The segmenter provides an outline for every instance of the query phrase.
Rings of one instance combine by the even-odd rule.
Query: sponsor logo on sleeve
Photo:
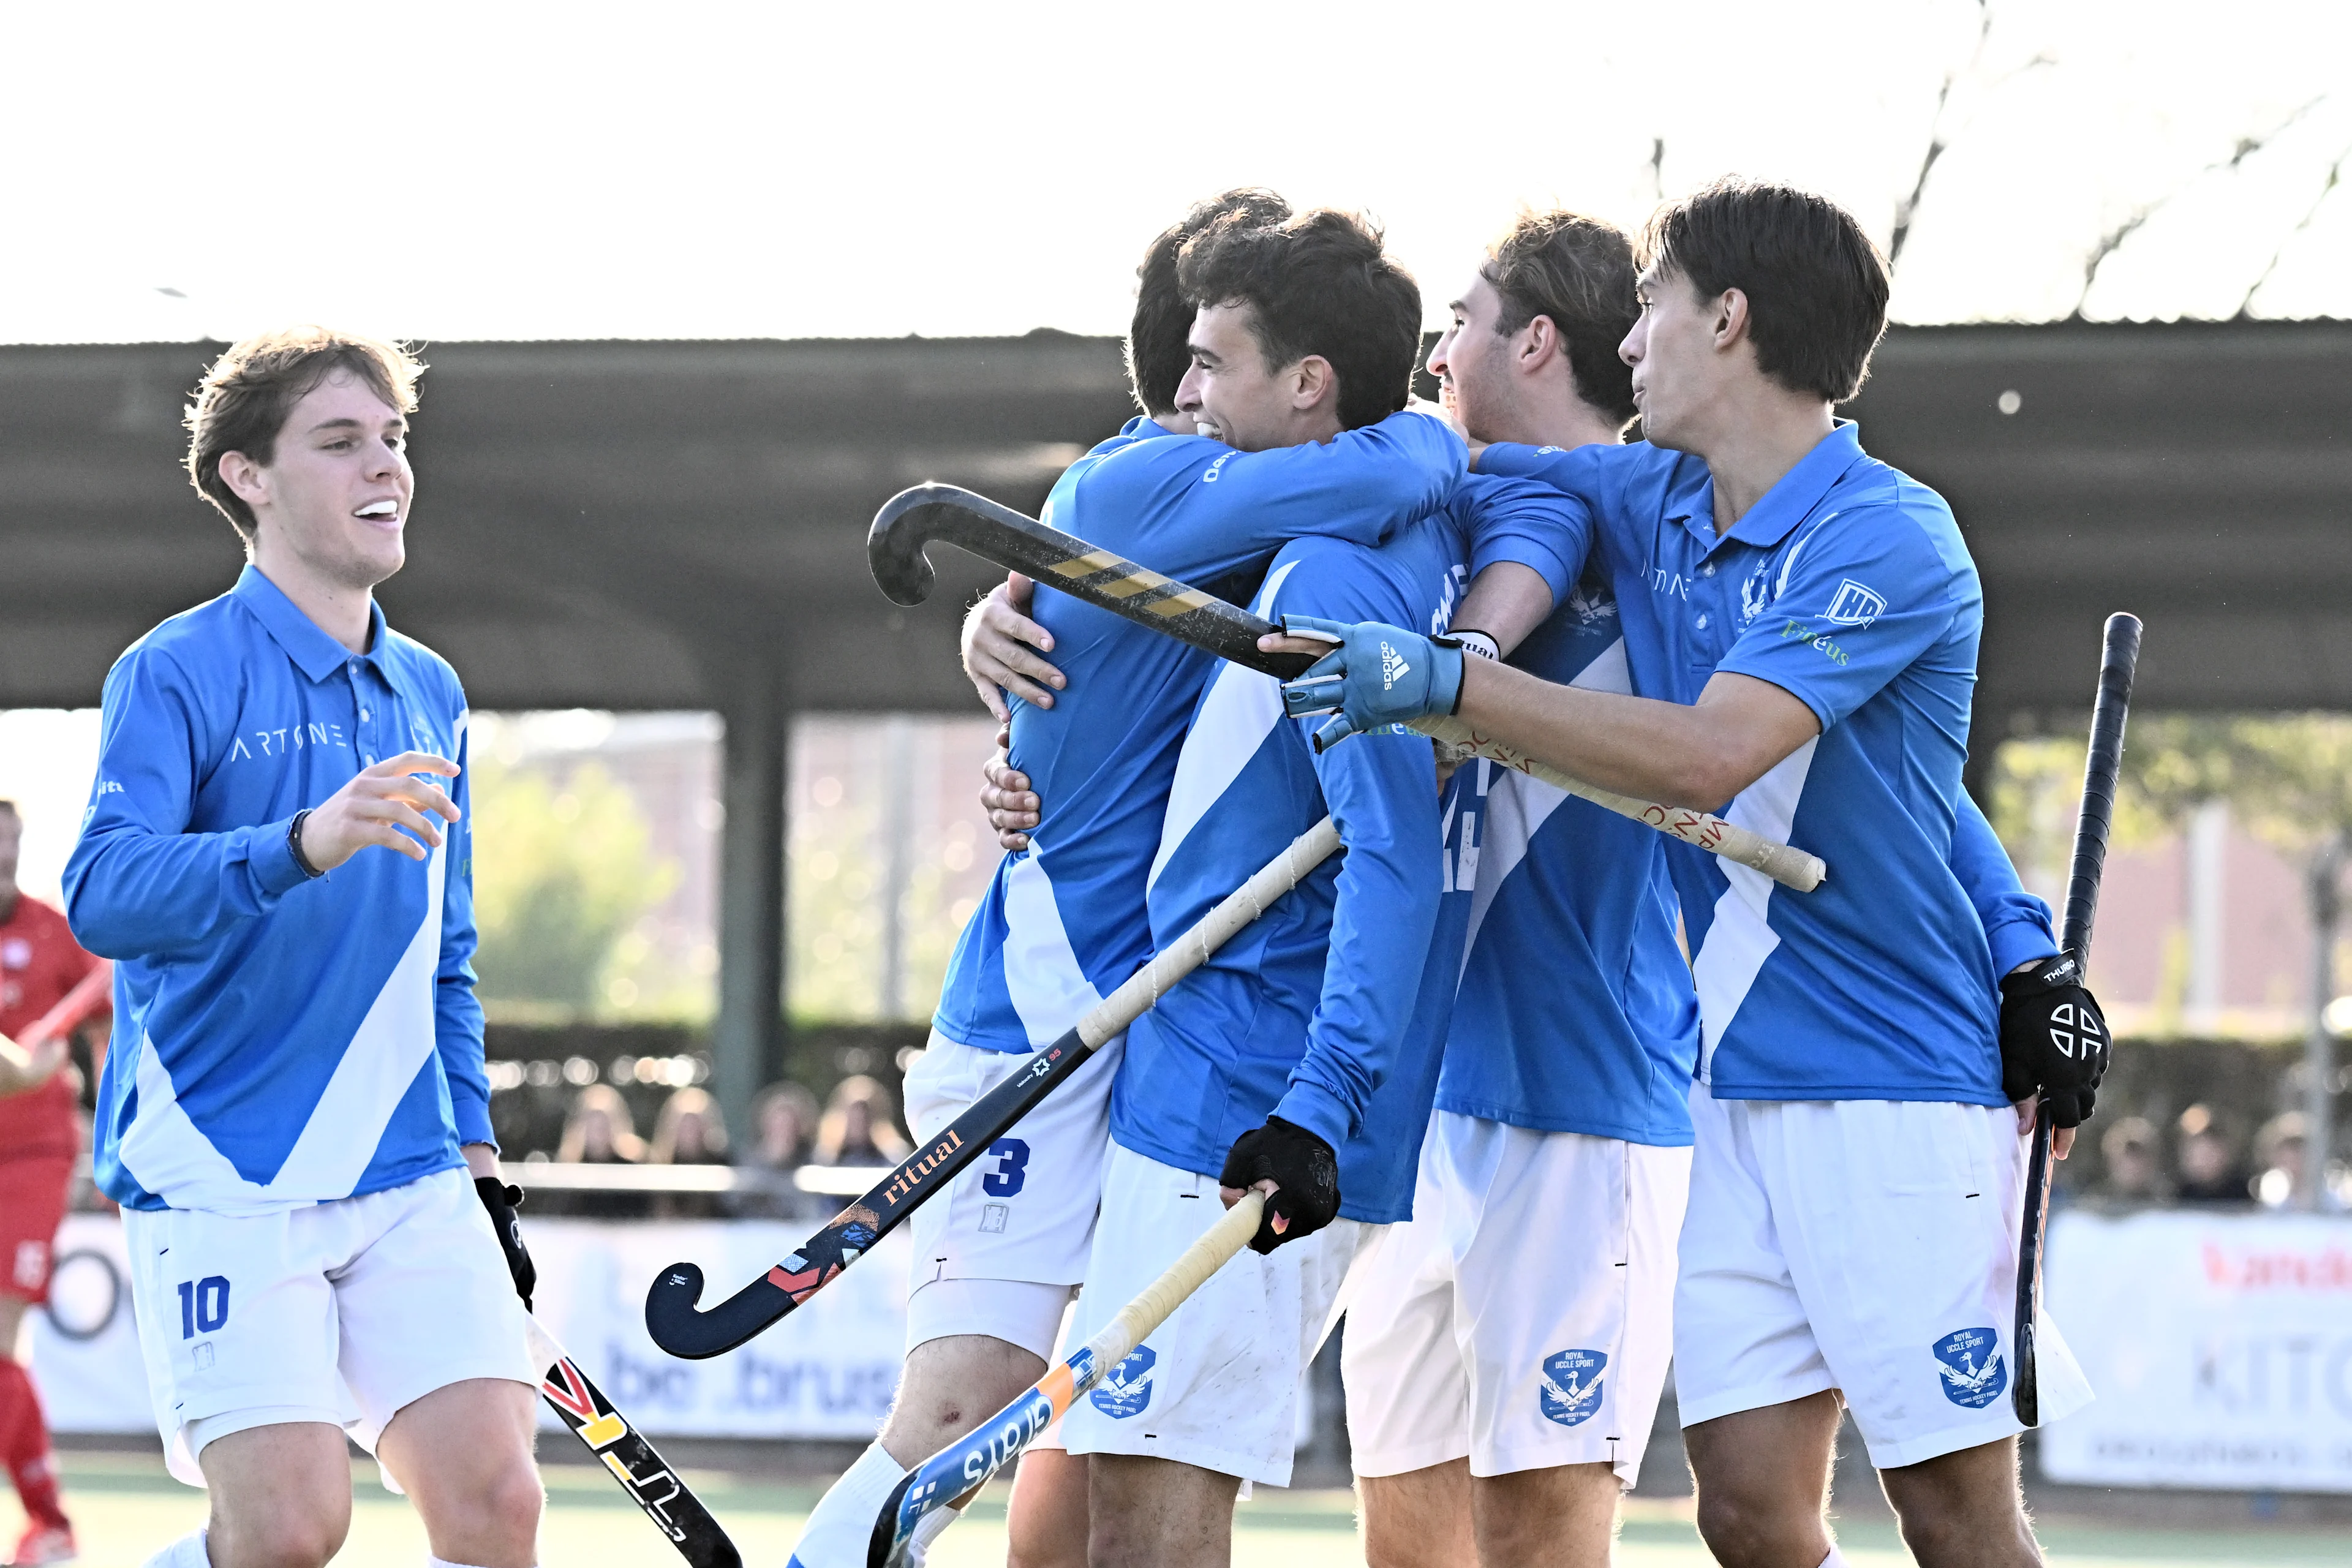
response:
[[[1884,597],[1870,588],[1851,579],[1844,579],[1841,584],[1824,615],[1825,619],[1834,624],[1860,628],[1869,626],[1886,608]]]
[[[1605,1390],[1601,1374],[1609,1357],[1603,1352],[1587,1349],[1569,1349],[1544,1359],[1539,1375],[1538,1402],[1541,1414],[1555,1423],[1571,1426],[1586,1421],[1600,1410]]]
[[[1149,1406],[1152,1392],[1153,1373],[1157,1359],[1156,1352],[1148,1345],[1139,1346],[1107,1375],[1103,1383],[1088,1395],[1094,1406],[1114,1419],[1126,1419],[1143,1413]]]
[[[1971,1409],[1986,1407],[2006,1389],[2008,1380],[2005,1363],[1998,1350],[1998,1335],[1994,1329],[1988,1327],[1958,1330],[1936,1342],[1930,1348],[1939,1363],[1943,1392],[1953,1404]]]

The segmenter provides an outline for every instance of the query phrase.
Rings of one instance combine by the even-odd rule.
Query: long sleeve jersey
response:
[[[1124,1146],[1183,1169],[1213,1175],[1234,1140],[1274,1113],[1317,1133],[1341,1153],[1343,1215],[1375,1222],[1402,1218],[1410,1206],[1413,1163],[1443,1043],[1445,1007],[1421,1005],[1444,889],[1440,806],[1427,740],[1402,729],[1370,733],[1316,754],[1307,740],[1313,722],[1286,721],[1274,679],[1230,664],[1215,671],[1186,732],[1150,879],[1149,906],[1154,939],[1167,944],[1327,813],[1338,826],[1344,850],[1176,986],[1132,1027],[1112,1099],[1111,1136]],[[1376,618],[1442,631],[1450,617],[1474,538],[1492,543],[1524,525],[1559,527],[1564,500],[1540,487],[1483,479],[1465,485],[1445,514],[1374,548],[1320,539],[1297,540],[1278,553],[1255,605],[1260,615],[1304,614],[1342,620]],[[1363,1135],[1372,1126],[1410,1131],[1375,1149]],[[1392,1079],[1403,1095],[1376,1096]]]
[[[1812,893],[1791,893],[1751,870],[1678,844],[1666,847],[1690,942],[1702,1024],[1700,1072],[1721,1099],[1879,1099],[2002,1104],[1997,1043],[1997,959],[2048,951],[2046,910],[2023,891],[1960,786],[1983,604],[1976,573],[1947,505],[1930,489],[1863,452],[1853,425],[1842,422],[1726,532],[1715,532],[1711,475],[1699,458],[1651,447],[1490,447],[1482,469],[1538,477],[1583,501],[1590,516],[1560,539],[1567,560],[1595,552],[1619,599],[1633,694],[1688,704],[1719,670],[1777,684],[1813,710],[1822,731],[1727,805],[1730,821],[1822,855],[1831,876]]]
[[[1215,662],[1212,656],[1040,584],[1032,614],[1055,635],[1054,660],[1069,679],[1050,710],[1013,700],[1012,757],[1045,803],[1028,849],[1005,857],[953,952],[934,1025],[948,1039],[996,1052],[1025,1052],[1055,1038],[1149,959],[1153,949],[1144,890],[1186,723]],[[1176,578],[1244,598],[1277,550],[1294,537],[1321,535],[1371,544],[1443,508],[1464,478],[1464,447],[1440,421],[1402,413],[1326,442],[1245,454],[1204,437],[1173,436],[1140,417],[1079,460],[1053,487],[1044,515],[1049,524]]]
[[[466,763],[467,703],[454,671],[433,652],[389,629],[374,610],[368,653],[350,654],[250,565],[229,593],[163,623],[122,655],[105,682],[100,761],[85,825],[64,876],[68,919],[79,942],[115,963],[115,1034],[97,1097],[94,1165],[98,1184],[125,1207],[254,1214],[383,1190],[461,1164],[460,1143],[492,1142],[474,973],[469,822],[451,826],[423,864],[376,847],[312,880],[290,852],[289,825],[379,760],[417,750]],[[446,784],[462,815],[471,804],[464,773]]]

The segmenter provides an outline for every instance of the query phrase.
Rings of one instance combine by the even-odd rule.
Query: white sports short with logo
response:
[[[205,1485],[196,1460],[205,1444],[240,1430],[299,1421],[340,1426],[370,1452],[393,1415],[414,1400],[459,1381],[489,1377],[537,1386],[541,1370],[530,1356],[526,1318],[495,1235],[465,1170],[447,1170],[375,1194],[241,1216],[191,1210],[123,1211],[136,1315],[154,1411],[171,1475],[191,1486]]]
[[[2020,1433],[2011,1403],[2015,1270],[2026,1148],[2011,1109],[1943,1102],[1716,1100],[1703,1083],[1690,1094],[1696,1143],[1675,1309],[1675,1373],[1684,1426],[1838,1388],[1879,1468],[1903,1467]],[[2040,1410],[2045,1425],[2088,1405],[2093,1393],[2056,1324],[2043,1316],[2036,1335]]]
[[[1547,1132],[1437,1110],[1422,1151],[1412,1220],[1393,1226],[1366,1252],[1352,1280],[1342,1355],[1353,1466],[1359,1477],[1391,1477],[1467,1457],[1473,1476],[1486,1477],[1579,1463],[1610,1463],[1625,1488],[1634,1485],[1661,1395],[1672,1347],[1671,1307],[1691,1151],[1570,1132]]]
[[[909,1351],[931,1339],[952,1335],[986,1334],[1049,1358],[1070,1298],[1086,1273],[1108,1148],[1108,1095],[1124,1044],[1123,1036],[1106,1043],[951,1183],[947,1192],[919,1206],[908,1225],[913,1240],[907,1342]],[[908,1122],[919,1143],[936,1135],[966,1109],[1031,1059],[1029,1053],[999,1053],[956,1043],[933,1031],[922,1058],[908,1071],[904,1089]]]
[[[1244,1248],[1211,1277],[1088,1395],[1074,1404],[1061,1424],[1062,1443],[1072,1455],[1104,1453],[1163,1458],[1267,1485],[1288,1486],[1297,1440],[1302,1373],[1344,1306],[1342,1288],[1361,1246],[1386,1227],[1344,1219],[1264,1256]],[[1216,1179],[1177,1169],[1112,1142],[1091,1258],[1069,1331],[1073,1347],[1099,1332],[1118,1311],[1153,1282],[1225,1213]]]

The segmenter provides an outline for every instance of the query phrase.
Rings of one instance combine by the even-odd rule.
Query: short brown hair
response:
[[[257,526],[249,508],[222,479],[218,466],[226,453],[239,452],[264,467],[273,461],[276,441],[293,405],[340,368],[355,374],[383,401],[405,416],[417,407],[416,384],[425,366],[401,344],[315,326],[277,330],[245,339],[227,349],[205,373],[184,417],[191,437],[186,464],[194,486],[228,520],[249,546]]]
[[[1189,333],[1196,311],[1178,282],[1178,256],[1185,244],[1227,213],[1240,213],[1252,221],[1278,224],[1292,216],[1287,201],[1270,190],[1238,187],[1194,205],[1184,218],[1155,237],[1138,268],[1138,295],[1125,352],[1133,395],[1146,416],[1160,416],[1176,413],[1176,394],[1191,364]]]
[[[1759,370],[1784,387],[1836,404],[1854,397],[1866,376],[1871,356],[1885,330],[1890,286],[1885,259],[1853,218],[1826,197],[1785,185],[1727,177],[1656,211],[1644,228],[1639,251],[1643,266],[1684,278],[1702,298],[1712,299],[1734,288],[1746,293]]]
[[[1630,368],[1619,356],[1618,349],[1639,316],[1631,238],[1612,224],[1562,210],[1525,214],[1490,247],[1480,275],[1496,291],[1503,306],[1495,324],[1498,336],[1515,335],[1538,315],[1550,319],[1564,342],[1575,391],[1581,401],[1614,417],[1621,427],[1636,417]]]

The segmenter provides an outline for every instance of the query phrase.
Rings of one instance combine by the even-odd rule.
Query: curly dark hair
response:
[[[1269,367],[1279,370],[1312,354],[1327,360],[1337,375],[1339,421],[1346,429],[1368,426],[1404,407],[1421,351],[1421,298],[1413,278],[1384,253],[1382,230],[1362,216],[1318,208],[1274,225],[1253,223],[1238,213],[1221,217],[1185,245],[1179,258],[1179,282],[1195,303],[1249,306],[1251,331]]]
[[[1178,258],[1185,243],[1229,213],[1241,222],[1276,225],[1291,216],[1291,205],[1276,193],[1260,188],[1236,188],[1193,205],[1183,219],[1155,237],[1139,267],[1137,300],[1126,346],[1126,363],[1135,400],[1146,414],[1157,416],[1174,414],[1176,392],[1190,365],[1189,331],[1197,311],[1178,279]]]
[[[1833,404],[1853,398],[1866,378],[1870,358],[1885,331],[1890,284],[1883,256],[1850,215],[1823,196],[1780,184],[1727,176],[1657,211],[1645,226],[1637,253],[1643,268],[1683,278],[1706,299],[1737,288],[1747,296],[1759,370],[1790,390],[1810,394]]]

